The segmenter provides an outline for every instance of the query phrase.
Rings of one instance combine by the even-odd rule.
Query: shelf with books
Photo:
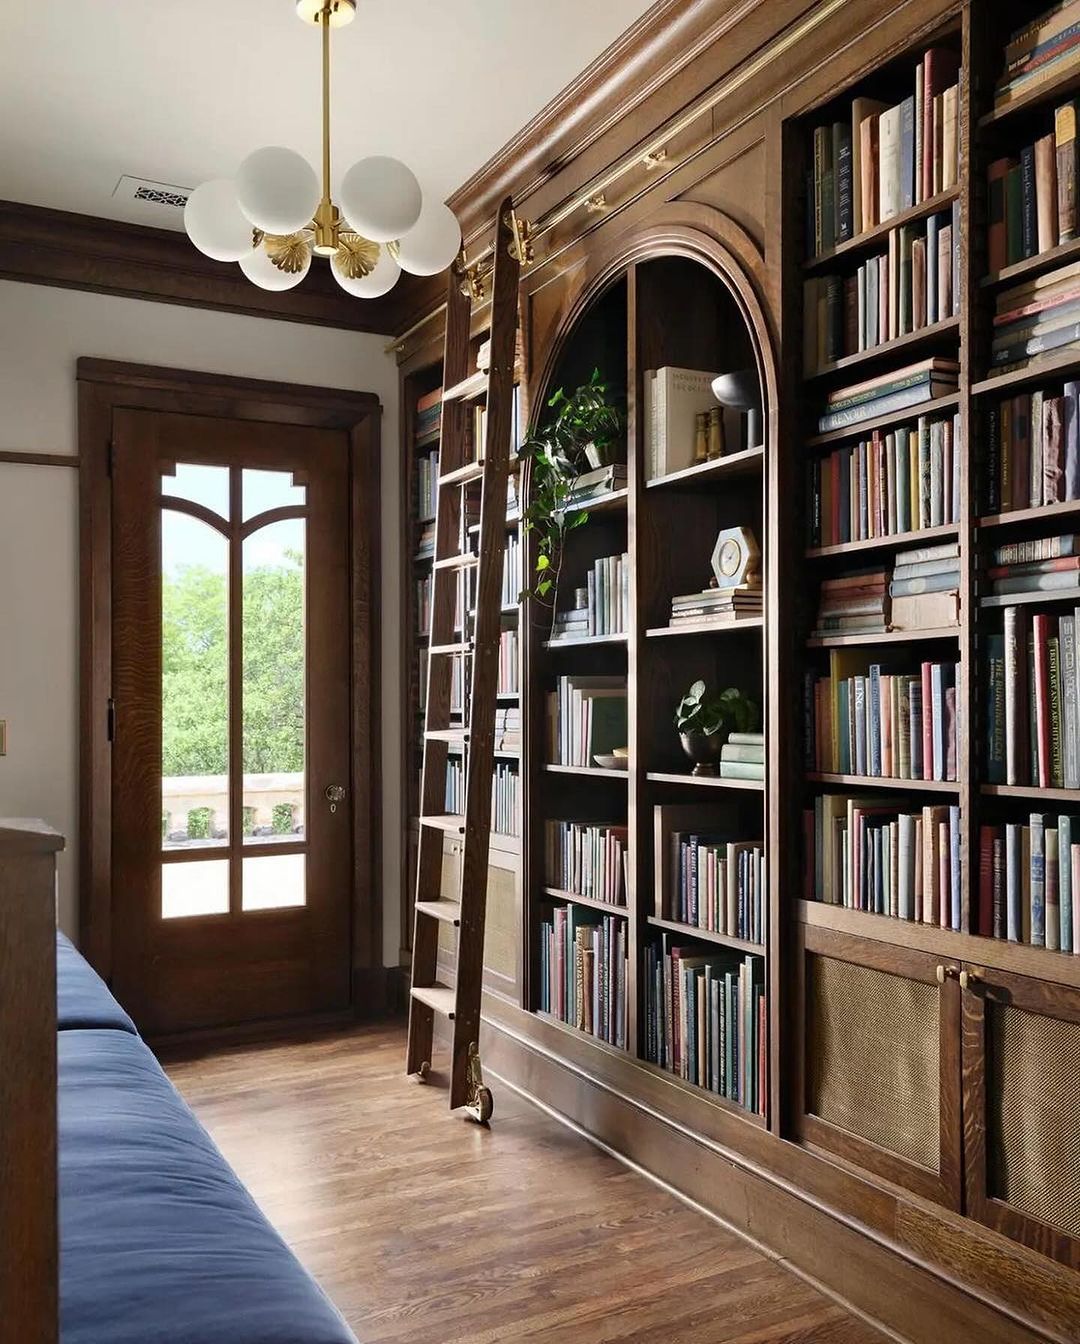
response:
[[[553,900],[579,905],[595,910],[625,918],[629,917],[629,911],[627,906],[583,895],[552,886],[544,886],[543,891],[545,896]]]
[[[1033,356],[1020,367],[988,376],[972,383],[970,390],[972,396],[981,397],[1013,388],[1018,388],[1042,381],[1048,381],[1069,372],[1080,370],[1080,350],[1071,349],[1064,352]]]
[[[549,639],[542,641],[542,647],[546,650],[552,651],[577,648],[600,646],[627,646],[628,637],[626,633],[605,635],[591,635]]]
[[[935,792],[955,795],[961,790],[957,781],[917,779],[807,771],[804,776],[807,782],[828,787],[853,788],[880,788],[913,792]]]
[[[1080,515],[1080,499],[1057,502],[1032,508],[1018,509],[1005,512],[983,515],[976,520],[980,530],[1000,529],[1046,523],[1051,525],[1057,520],[1076,518]]]
[[[1075,605],[1080,604],[1080,585],[1058,590],[1021,592],[983,596],[978,598],[979,609],[991,609],[1038,604],[1054,604],[1065,602]]]
[[[919,416],[931,415],[937,412],[956,410],[962,404],[959,393],[949,393],[900,409],[869,418],[847,426],[810,436],[803,440],[805,447],[812,449],[839,442],[887,427],[899,424]]]
[[[725,481],[733,477],[759,474],[763,470],[765,454],[764,447],[751,447],[719,458],[707,460],[668,474],[650,479],[645,484],[649,490],[686,485],[696,486],[714,481]]]
[[[597,513],[611,511],[625,511],[630,490],[626,488],[621,488],[584,501],[572,503],[569,507],[573,510],[588,513]]]
[[[627,784],[629,771],[621,769],[611,769],[598,766],[568,765],[545,763],[541,767],[544,772],[552,774],[559,774],[598,779],[603,778]]]
[[[854,541],[843,542],[833,545],[808,548],[804,554],[807,559],[825,559],[892,550],[950,540],[958,536],[958,526],[954,524],[946,524],[912,531],[891,533]]]
[[[1080,90],[1080,66],[1074,65],[1056,76],[1019,93],[1008,101],[981,116],[978,121],[978,129],[983,130],[1000,127],[1004,123],[1009,123],[1066,98]]]
[[[1070,806],[1080,805],[1080,789],[1077,789],[984,783],[979,786],[981,792],[984,796]]]
[[[696,789],[712,789],[759,792],[763,793],[766,787],[765,780],[751,779],[724,778],[717,776],[700,776],[689,773],[658,771],[651,771],[646,773],[646,779],[652,783],[690,787]]]
[[[823,636],[812,636],[806,640],[806,648],[811,649],[841,648],[849,646],[885,644],[919,643],[924,641],[955,640],[961,638],[963,631],[960,625],[955,626],[906,630],[889,630],[882,632],[855,632]]]
[[[881,222],[828,250],[813,256],[804,262],[803,271],[808,274],[813,273],[838,260],[849,257],[867,250],[887,239],[890,231],[919,222],[951,207],[959,196],[959,189],[953,186],[917,204],[900,211]]]
[[[913,350],[940,345],[943,349],[952,347],[959,337],[960,317],[950,317],[816,367],[805,375],[806,382],[814,382],[825,379],[840,373],[889,360],[906,354]],[[920,407],[916,406],[911,409],[917,413]]]
[[[680,935],[687,938],[715,944],[751,954],[764,956],[767,948],[762,944],[730,936],[725,934],[653,915],[648,915],[645,922],[652,927]]]
[[[1029,257],[1005,266],[982,277],[979,283],[981,288],[992,289],[1034,278],[1056,267],[1080,260],[1080,238],[1074,238]]]
[[[765,617],[752,615],[723,621],[705,621],[672,626],[666,626],[650,628],[644,631],[647,639],[708,635],[729,634],[764,629]]]

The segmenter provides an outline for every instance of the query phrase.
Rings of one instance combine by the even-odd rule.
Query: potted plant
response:
[[[730,687],[715,695],[709,692],[704,680],[696,680],[679,702],[674,720],[684,752],[694,764],[693,775],[714,775],[721,750],[731,731],[752,731],[757,719],[757,705],[738,688]]]
[[[626,417],[596,368],[588,381],[569,394],[560,386],[549,399],[546,407],[551,414],[541,428],[526,437],[519,454],[531,460],[529,501],[523,512],[523,530],[536,533],[538,540],[534,585],[523,592],[554,609],[566,535],[587,521],[587,512],[573,507],[574,489],[580,474],[612,464],[622,438]]]

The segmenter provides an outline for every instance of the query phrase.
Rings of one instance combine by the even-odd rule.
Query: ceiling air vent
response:
[[[192,189],[125,175],[120,178],[112,195],[116,198],[171,210],[183,210]]]

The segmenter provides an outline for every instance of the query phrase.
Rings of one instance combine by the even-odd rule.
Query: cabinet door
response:
[[[961,978],[967,1212],[1000,1232],[1076,1268],[1080,1268],[1080,991],[1060,984],[966,965]]]
[[[937,1202],[959,1209],[961,1172],[959,1011],[958,966],[945,966],[928,954],[827,929],[803,925],[800,947],[802,1071],[797,1128],[802,1141]]]

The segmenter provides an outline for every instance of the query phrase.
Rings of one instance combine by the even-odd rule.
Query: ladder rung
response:
[[[473,462],[439,476],[439,487],[445,487],[465,484],[472,481],[481,479],[484,473],[484,462]]]
[[[456,814],[436,814],[420,817],[420,825],[452,834],[464,834],[464,817]]]
[[[471,553],[463,553],[438,559],[434,562],[434,568],[439,571],[456,570],[462,570],[479,565],[479,557]]]
[[[455,1017],[455,993],[452,988],[438,984],[432,986],[422,987],[412,986],[410,996],[451,1020]]]
[[[458,902],[442,899],[433,901],[419,901],[415,903],[415,909],[417,913],[451,924],[456,927],[460,922],[460,906]]]
[[[425,730],[425,737],[430,741],[436,741],[457,744],[467,742],[469,735],[469,728],[450,728],[448,729],[439,729]]]
[[[446,656],[469,654],[473,653],[473,646],[471,642],[435,645],[429,646],[429,655]]]

